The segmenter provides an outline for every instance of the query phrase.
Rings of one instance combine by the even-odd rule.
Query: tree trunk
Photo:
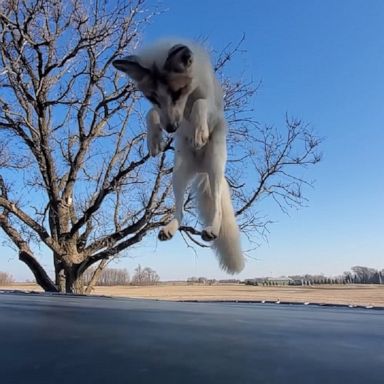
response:
[[[55,280],[56,286],[59,292],[64,293],[66,292],[65,279],[65,273],[63,263],[59,260],[58,259],[56,255],[54,255],[55,275]]]
[[[84,292],[84,283],[78,273],[78,266],[76,265],[73,265],[65,267],[65,293],[83,294]]]

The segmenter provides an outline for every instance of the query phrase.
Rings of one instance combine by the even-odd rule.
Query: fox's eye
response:
[[[174,103],[180,98],[182,91],[182,89],[180,89],[176,91],[171,91],[171,96],[172,100]]]
[[[160,104],[158,100],[157,99],[156,95],[151,94],[153,95],[146,95],[146,98],[152,103],[156,105],[160,108]]]

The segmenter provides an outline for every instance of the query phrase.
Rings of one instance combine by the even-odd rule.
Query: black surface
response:
[[[384,311],[360,309],[280,305],[274,304],[179,303],[87,297],[0,294],[0,380],[1,384],[122,383],[233,383],[319,383],[323,384],[334,383],[384,383]]]

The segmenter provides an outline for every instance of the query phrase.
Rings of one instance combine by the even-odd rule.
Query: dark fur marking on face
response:
[[[182,94],[182,90],[184,89],[181,88],[176,91],[174,91],[170,89],[169,90],[173,103],[176,103],[179,98],[180,98]]]
[[[182,96],[187,94],[190,92],[191,76],[187,73],[168,72],[160,69],[154,62],[151,68],[147,69],[148,73],[141,81],[137,83],[138,87],[149,101],[153,104],[161,108],[158,95],[156,91],[159,89],[159,86],[163,86],[168,93],[174,106]],[[179,53],[182,50],[176,49]]]
[[[169,51],[168,56],[164,64],[164,70],[171,72],[179,73],[183,73],[187,71],[187,69],[191,66],[192,62],[192,56],[193,56],[192,52],[188,47],[184,45],[179,44],[172,47]]]
[[[188,47],[184,46],[186,45],[180,44],[178,44],[174,46],[169,50],[168,57],[168,58],[176,54],[182,50]]]

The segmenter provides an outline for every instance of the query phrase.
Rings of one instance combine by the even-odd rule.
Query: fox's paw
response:
[[[201,238],[205,241],[211,241],[215,240],[218,236],[217,232],[212,228],[214,227],[207,227],[202,231]]]
[[[169,240],[174,236],[165,230],[163,229],[161,229],[158,234],[158,238],[160,241],[164,241]]]
[[[193,144],[194,148],[198,150],[204,147],[207,143],[209,139],[209,131],[207,126],[201,126],[203,127],[196,128],[194,137]]]
[[[154,157],[156,156],[163,151],[163,144],[161,140],[162,139],[155,140],[157,139],[151,139],[153,140],[148,140],[148,148],[150,156]]]
[[[164,241],[169,240],[173,237],[176,232],[178,228],[178,224],[177,220],[174,219],[168,224],[159,231],[158,238],[160,241]]]

